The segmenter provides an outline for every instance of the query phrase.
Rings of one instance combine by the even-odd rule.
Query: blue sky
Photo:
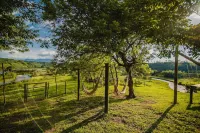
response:
[[[52,46],[49,47],[51,48],[42,48],[41,49],[40,44],[36,43],[38,42],[33,42],[33,46],[34,47],[30,46],[29,47],[30,50],[28,52],[22,53],[16,51],[15,53],[10,54],[9,51],[1,51],[0,54],[0,58],[5,58],[22,59],[52,59],[53,57],[56,53],[56,48]],[[30,29],[35,29],[39,30],[39,35],[38,39],[47,40],[48,40],[52,37],[51,36],[50,28],[52,28],[49,21],[45,21],[39,24],[33,24],[29,22],[26,22]],[[200,16],[196,14],[193,14],[187,18],[191,19],[191,23],[195,25],[200,23]],[[164,58],[162,59],[155,58],[152,62],[158,61],[162,61],[173,60],[173,58],[169,59]],[[184,58],[180,57],[181,62],[182,61],[187,61]]]
[[[3,58],[23,59],[52,59],[56,52],[56,48],[51,45],[50,46],[47,50],[47,48],[41,48],[39,43],[35,41],[33,41],[33,46],[29,45],[29,51],[27,52],[22,53],[17,51],[13,51],[15,52],[11,54],[9,51],[1,51],[0,53],[0,57]],[[35,24],[28,21],[26,23],[29,27],[31,29],[39,30],[39,35],[36,39],[46,40],[50,40],[51,36],[50,27],[51,29],[51,23],[50,21],[46,21],[42,22],[39,24]]]

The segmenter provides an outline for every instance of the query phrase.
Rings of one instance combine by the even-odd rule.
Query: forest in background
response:
[[[155,76],[157,76],[167,78],[174,78],[174,62],[158,62],[154,63],[149,63],[149,66],[153,71],[152,75]],[[199,78],[200,74],[200,66],[195,65],[194,63],[184,62],[180,62],[178,66],[178,77],[181,78],[195,77]]]

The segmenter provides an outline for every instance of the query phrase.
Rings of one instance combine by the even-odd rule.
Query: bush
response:
[[[166,78],[174,78],[174,71],[172,70],[166,70],[168,71],[163,71],[158,75]],[[187,73],[180,71],[178,71],[178,78],[182,78],[187,77]]]
[[[134,85],[137,86],[142,84],[144,83],[140,80],[142,79],[135,79]]]
[[[5,73],[5,79],[15,79],[17,75],[16,73],[12,72],[7,72],[9,73]],[[1,75],[0,79],[2,80],[3,79]]]

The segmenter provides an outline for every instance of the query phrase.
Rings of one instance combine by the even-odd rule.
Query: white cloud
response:
[[[24,24],[28,25],[33,24],[28,20],[24,22],[26,23]]]
[[[49,37],[38,37],[34,39],[36,40],[49,41],[50,41],[51,38]]]
[[[55,55],[57,53],[54,51],[50,51],[44,50],[46,51],[42,51],[42,52],[38,54],[38,56],[43,57],[51,57]]]
[[[22,53],[17,51],[13,51],[15,52],[11,54],[9,51],[1,51],[0,54],[0,58],[6,58],[21,59],[52,59],[55,54],[56,54],[55,50],[49,49],[30,49],[30,51]]]
[[[196,25],[200,23],[200,15],[199,15],[195,13],[192,14],[188,17],[191,21],[192,24]]]
[[[13,12],[12,11],[12,15],[18,15],[19,13],[19,11],[17,10]]]
[[[51,21],[45,20],[47,21],[43,21],[43,25],[52,25],[53,21]]]
[[[54,21],[50,21],[46,20],[47,21],[44,21],[40,24],[42,28],[43,27],[48,28],[52,30],[57,26],[56,22],[55,24]]]
[[[35,27],[34,26],[30,26],[29,30],[30,29],[34,29]]]

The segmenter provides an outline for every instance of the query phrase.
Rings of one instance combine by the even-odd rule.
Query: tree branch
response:
[[[127,38],[126,41],[126,42],[128,45],[125,50],[125,52],[127,52],[137,40],[136,38],[131,44],[128,40]]]
[[[124,66],[124,64],[120,63],[118,59],[113,56],[112,57],[119,66]]]
[[[139,43],[136,44],[138,45],[139,44],[143,38],[143,36],[139,36],[141,37],[136,38],[138,37],[135,37],[134,41],[130,42],[127,38],[126,41],[126,42],[128,45],[125,50],[125,53],[134,45],[137,40],[139,40]]]
[[[190,57],[187,56],[180,52],[179,51],[179,55],[183,56],[183,57],[192,62],[199,66],[200,66],[200,62],[199,62],[195,60]]]

